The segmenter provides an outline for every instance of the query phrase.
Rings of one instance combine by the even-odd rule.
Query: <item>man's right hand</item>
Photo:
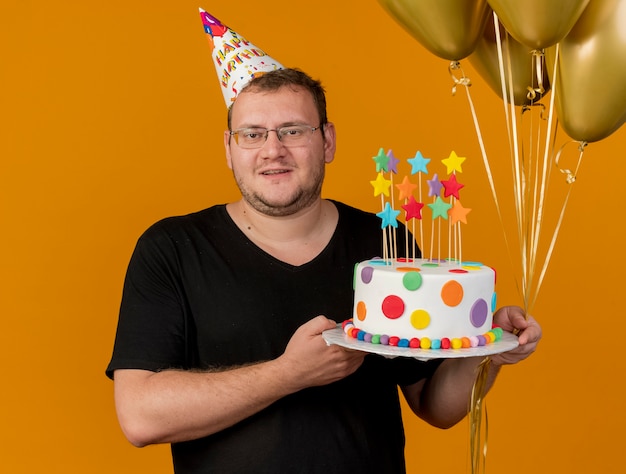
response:
[[[288,344],[283,355],[276,361],[283,364],[287,374],[286,379],[295,382],[294,391],[308,387],[325,385],[344,378],[357,370],[363,362],[366,352],[350,350],[337,345],[328,345],[322,336],[322,332],[336,328],[335,322],[323,316],[318,316],[299,327],[294,334]]]

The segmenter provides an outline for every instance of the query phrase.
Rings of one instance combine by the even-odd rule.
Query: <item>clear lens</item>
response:
[[[240,147],[250,149],[262,147],[267,139],[269,132],[275,132],[282,144],[286,147],[302,146],[308,144],[311,136],[319,127],[312,127],[304,125],[294,125],[275,129],[253,128],[248,128],[236,130],[230,132],[231,136],[234,136],[236,142]]]

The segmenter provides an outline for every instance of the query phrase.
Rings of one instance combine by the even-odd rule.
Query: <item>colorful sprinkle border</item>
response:
[[[346,335],[354,339],[374,344],[378,344],[405,348],[442,350],[451,349],[460,349],[471,348],[488,345],[501,339],[503,332],[502,328],[494,325],[491,330],[481,335],[457,338],[453,338],[431,339],[426,337],[409,339],[392,336],[368,333],[357,328],[354,324],[352,319],[347,319],[342,324],[342,328]]]

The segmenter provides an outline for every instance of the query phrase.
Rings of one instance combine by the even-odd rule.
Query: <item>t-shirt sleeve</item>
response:
[[[106,375],[113,379],[113,372],[117,369],[141,369],[156,371],[171,368],[186,368],[186,338],[185,310],[181,291],[179,264],[175,247],[167,232],[158,226],[153,226],[141,236],[135,248],[126,273],[115,341],[112,358],[106,370]]]

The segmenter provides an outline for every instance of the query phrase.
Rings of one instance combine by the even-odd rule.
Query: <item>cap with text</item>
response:
[[[246,84],[254,78],[268,72],[285,68],[279,62],[267,55],[264,51],[247,40],[204,10],[200,8],[200,15],[207,38],[212,49],[212,56],[219,82],[227,108],[234,102],[238,94]]]

